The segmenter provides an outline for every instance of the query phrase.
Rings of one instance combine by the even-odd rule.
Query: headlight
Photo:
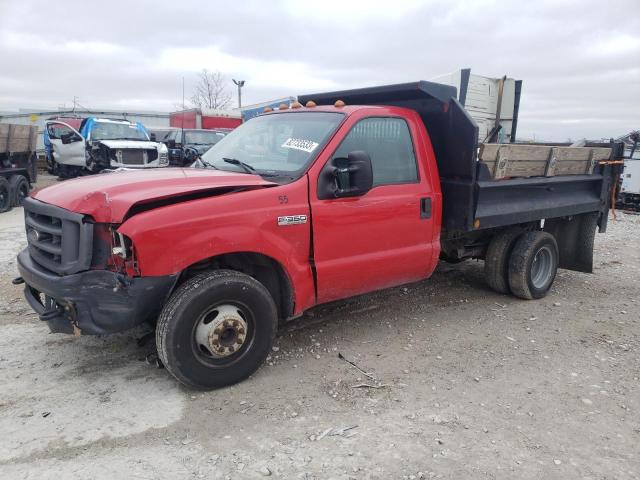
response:
[[[113,230],[112,239],[112,254],[126,260],[126,259],[130,258],[132,251],[132,247],[131,240],[123,234]]]
[[[132,242],[130,238],[116,230],[111,229],[112,236],[111,243],[111,255],[107,263],[107,269],[117,272],[125,274],[129,276],[138,276],[140,273],[137,264],[135,250]]]
[[[169,160],[168,153],[166,150],[163,150],[159,152],[159,164],[162,165],[167,165],[169,164]]]

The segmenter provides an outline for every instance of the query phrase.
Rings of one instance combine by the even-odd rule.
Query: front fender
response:
[[[163,206],[137,214],[123,223],[117,230],[129,237],[133,243],[139,270],[142,276],[161,276],[179,273],[188,267],[209,258],[229,253],[250,252],[264,255],[273,259],[279,263],[291,280],[297,313],[312,305],[315,300],[315,292],[309,259],[311,239],[311,222],[278,225],[278,216],[304,215],[310,220],[310,215],[307,197],[307,176],[291,184],[248,191],[235,192]]]

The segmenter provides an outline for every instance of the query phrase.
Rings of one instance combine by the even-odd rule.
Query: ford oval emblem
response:
[[[40,233],[36,230],[32,228],[33,229],[29,229],[27,236],[29,240],[30,241],[36,243],[40,240]]]

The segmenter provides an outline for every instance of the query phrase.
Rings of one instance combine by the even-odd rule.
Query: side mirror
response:
[[[325,199],[360,196],[365,194],[373,187],[373,175],[371,159],[367,153],[363,151],[353,151],[349,153],[347,158],[341,157],[332,159],[323,169],[320,175],[318,187],[318,198]]]
[[[155,142],[156,140],[156,134],[152,132],[149,136],[150,136],[150,141],[151,141]]]
[[[166,143],[167,147],[171,149],[175,149],[176,147],[176,143],[175,139],[169,139]]]

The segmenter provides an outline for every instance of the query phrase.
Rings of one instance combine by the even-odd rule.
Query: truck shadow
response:
[[[374,311],[392,311],[394,316],[408,316],[415,313],[416,308],[424,307],[443,308],[450,305],[496,297],[494,301],[500,301],[509,298],[494,292],[485,284],[483,273],[483,262],[469,260],[458,264],[440,262],[432,277],[421,281],[362,295],[317,306],[307,311],[300,317],[292,320],[281,326],[280,333],[287,333],[323,324],[330,325],[344,320],[346,316],[365,316]]]

